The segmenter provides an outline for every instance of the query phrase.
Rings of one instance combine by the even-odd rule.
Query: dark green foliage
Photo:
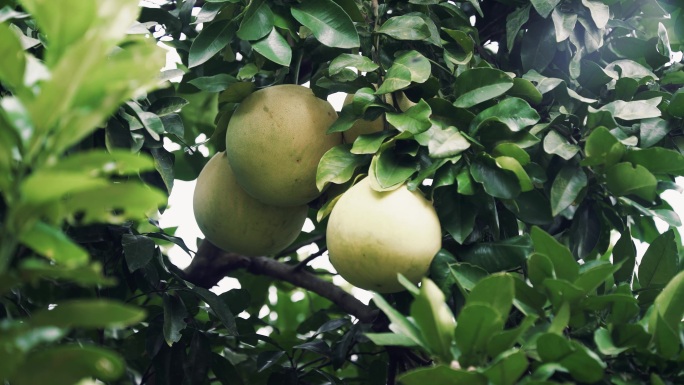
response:
[[[153,8],[148,2],[77,0],[0,0],[0,379],[6,384],[70,384],[93,377],[109,384],[388,384],[553,384],[558,383],[675,384],[684,382],[682,339],[684,310],[684,278],[679,216],[660,195],[667,190],[681,190],[674,178],[684,175],[684,62],[684,7],[676,0],[420,0],[398,1],[334,0],[177,0]],[[239,270],[231,272],[243,287],[219,295],[186,281],[164,253],[173,243],[191,253],[182,240],[156,222],[176,179],[194,180],[207,160],[199,146],[214,153],[225,149],[225,130],[237,105],[254,90],[277,84],[307,82],[320,98],[341,91],[355,96],[329,131],[346,131],[358,120],[386,116],[385,130],[333,148],[323,157],[316,176],[319,187],[333,187],[310,207],[317,228],[294,242],[324,247],[325,220],[340,193],[365,173],[377,190],[391,190],[405,183],[432,198],[444,230],[444,242],[420,288],[404,281],[407,292],[373,298],[382,315],[371,324],[359,322],[329,299],[286,283]],[[155,39],[176,50],[184,70],[163,71],[165,51],[155,45]],[[287,264],[299,263],[295,249],[277,256]],[[163,147],[165,139],[182,148],[172,153]],[[637,255],[636,241],[648,244],[643,257]],[[330,282],[328,272],[305,268]],[[670,228],[661,232],[656,219]]]

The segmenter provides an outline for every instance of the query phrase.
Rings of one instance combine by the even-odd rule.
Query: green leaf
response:
[[[603,355],[607,355],[612,356],[618,355],[629,348],[623,347],[619,347],[614,344],[611,334],[609,330],[602,328],[598,328],[594,333],[594,341],[598,349]]]
[[[124,234],[121,241],[121,245],[123,249],[129,271],[132,272],[144,267],[150,262],[155,255],[156,243],[150,238],[142,235]]]
[[[553,264],[556,277],[572,282],[578,277],[579,271],[579,266],[568,248],[560,243],[550,235],[536,226],[532,226],[531,235],[535,250],[549,258]]]
[[[374,190],[379,191],[391,190],[397,188],[407,180],[417,170],[418,166],[415,160],[409,156],[398,154],[392,148],[388,148],[373,157],[369,169],[369,176],[371,178],[371,185]]]
[[[381,25],[376,32],[387,35],[398,40],[423,40],[431,36],[430,31],[426,22],[421,17],[415,16],[401,15],[403,16],[395,16],[390,18]]]
[[[225,90],[238,81],[236,78],[230,75],[226,74],[218,74],[218,75],[198,77],[187,82],[198,88],[203,91],[210,92],[220,92]]]
[[[627,162],[642,166],[652,173],[656,174],[661,173],[666,173],[672,175],[679,176],[684,175],[684,156],[677,151],[659,147],[639,150],[635,149],[628,151],[624,159]]]
[[[56,262],[61,265],[71,267],[84,266],[89,260],[89,256],[86,250],[77,245],[60,230],[40,221],[35,221],[31,227],[24,230],[19,237],[20,242],[39,254]]]
[[[181,332],[186,326],[185,317],[187,317],[187,312],[183,303],[178,297],[164,293],[163,298],[163,305],[164,315],[163,332],[166,343],[170,346],[181,340]]]
[[[375,344],[381,346],[396,346],[411,347],[415,347],[418,345],[411,339],[401,334],[387,333],[365,333],[365,336],[369,339]]]
[[[441,188],[434,191],[434,199],[441,225],[459,244],[463,244],[464,242],[474,229],[476,216],[478,211],[477,208],[468,197],[457,193],[452,188]]]
[[[579,146],[569,143],[566,138],[562,136],[552,129],[548,133],[544,139],[543,146],[545,152],[549,154],[553,154],[557,155],[566,160],[572,159],[579,151]]]
[[[292,51],[290,46],[280,33],[279,33],[274,26],[271,31],[267,36],[251,44],[254,50],[263,56],[275,63],[284,66],[289,66],[292,58]]]
[[[12,89],[17,91],[23,86],[24,80],[24,73],[26,66],[26,57],[20,42],[15,33],[10,30],[5,24],[0,24],[0,55],[3,59],[0,65],[0,82],[7,85]]]
[[[480,103],[497,97],[504,94],[513,87],[514,83],[513,79],[507,74],[500,70],[492,68],[473,68],[465,71],[458,76],[454,83],[454,92],[457,97],[453,104],[455,107],[468,108],[474,106]]]
[[[480,373],[473,371],[458,369],[454,369],[446,365],[436,365],[438,366],[426,367],[417,369],[401,374],[398,379],[401,384],[406,385],[444,384],[457,385],[487,385],[488,381],[486,377]]]
[[[606,185],[611,192],[618,196],[633,194],[648,201],[652,201],[656,195],[657,180],[646,168],[638,164],[634,166],[628,162],[623,162],[615,165],[606,170]]]
[[[530,155],[524,150],[517,145],[513,143],[499,143],[492,151],[492,156],[498,157],[502,156],[511,157],[517,160],[520,165],[525,166],[530,163]]]
[[[471,163],[470,172],[474,180],[482,184],[486,192],[490,195],[494,197],[506,199],[513,199],[520,193],[521,189],[517,176],[514,172],[500,168],[497,164],[495,159],[486,154],[481,154]]]
[[[560,2],[560,0],[531,0],[532,5],[535,9],[542,17],[547,18],[553,10]]]
[[[487,343],[493,334],[502,330],[504,325],[504,319],[496,310],[489,306],[477,303],[463,307],[457,318],[457,325],[455,331],[455,338],[456,344],[462,355],[459,361],[464,365],[463,358],[481,355],[486,352]]]
[[[217,20],[216,22],[206,25],[195,39],[194,39],[190,48],[188,60],[189,62],[188,68],[192,68],[201,65],[210,59],[224,48],[233,37],[236,30],[235,23],[224,20]]]
[[[167,196],[163,193],[144,184],[135,182],[128,182],[109,185],[75,193],[69,196],[64,205],[66,212],[72,214],[80,213],[84,215],[78,220],[82,223],[104,222],[115,223],[128,219],[145,219],[148,213],[155,211],[167,201]]]
[[[186,282],[191,292],[197,295],[208,304],[212,311],[225,327],[229,335],[234,336],[238,335],[237,327],[235,321],[234,315],[230,310],[226,303],[221,300],[216,294],[206,289],[193,285],[188,282]]]
[[[471,291],[479,281],[488,276],[488,272],[480,267],[467,263],[455,263],[450,266],[450,272],[454,279],[461,289]]]
[[[501,385],[512,385],[516,384],[518,379],[524,374],[528,367],[528,361],[525,352],[521,350],[511,350],[502,354],[494,359],[494,362],[484,370],[483,374],[489,379],[491,383]]]
[[[565,40],[570,37],[574,30],[577,20],[577,14],[568,12],[562,12],[559,8],[555,8],[551,14],[555,30],[556,42],[561,42]]]
[[[641,148],[647,148],[653,146],[665,137],[669,132],[668,121],[658,118],[650,118],[648,119],[643,119],[639,126],[639,131],[640,139],[639,144]]]
[[[128,305],[115,301],[102,299],[81,299],[58,303],[52,310],[43,309],[34,313],[30,319],[30,324],[35,327],[50,326],[54,326],[64,328],[88,328],[92,329],[109,327],[118,328],[136,324],[145,319],[145,311],[134,306]]]
[[[669,114],[677,118],[684,118],[684,89],[680,89],[676,91],[673,95],[667,110]]]
[[[160,134],[164,134],[164,127],[163,123],[160,118],[156,114],[147,111],[143,111],[137,103],[133,102],[127,102],[126,105],[133,113],[137,119],[139,121],[154,140],[160,140]]]
[[[417,51],[411,50],[400,55],[396,58],[391,66],[388,70],[384,81],[374,94],[379,95],[395,91],[405,88],[412,82],[419,83],[423,83],[427,81],[431,73],[431,65],[428,59]]]
[[[470,128],[470,133],[474,134],[483,126],[488,122],[493,120],[504,124],[513,132],[517,132],[522,130],[527,127],[537,123],[541,118],[535,109],[531,108],[527,102],[519,98],[509,97],[493,106],[488,108],[481,112],[471,121]]]
[[[530,25],[525,33],[522,41],[520,57],[524,71],[535,70],[542,73],[551,63],[557,51],[554,23],[549,20],[542,20]],[[537,0],[540,1],[549,1],[547,0]]]
[[[619,269],[614,274],[615,283],[625,282],[630,283],[634,274],[636,255],[636,248],[628,230],[624,231],[614,246],[612,251],[613,263],[617,264],[622,263]]]
[[[356,154],[375,154],[380,148],[385,140],[389,137],[393,135],[393,133],[388,131],[383,131],[370,134],[364,135],[359,136],[355,141],[350,151],[351,153]]]
[[[360,43],[358,34],[352,21],[349,16],[341,7],[331,0],[304,0],[296,7],[291,8],[291,13],[293,17],[303,25],[311,30],[314,35],[321,43],[330,47],[343,48],[352,48],[359,47]]]
[[[541,103],[542,99],[542,95],[537,89],[529,80],[521,78],[513,78],[513,87],[507,91],[507,95],[514,97],[518,97],[523,99],[530,103],[535,104],[535,105]]]
[[[67,171],[63,172],[58,170],[43,169],[30,175],[24,179],[20,187],[21,194],[24,201],[33,204],[38,204],[60,199],[69,194],[73,194],[98,188],[106,187],[108,183],[105,179],[94,177],[78,170],[75,172]]]
[[[488,343],[487,351],[490,356],[495,357],[502,353],[506,350],[511,348],[515,345],[517,340],[527,332],[534,324],[538,317],[535,315],[527,315],[517,327],[499,332],[492,336],[492,337]]]
[[[543,362],[556,362],[568,370],[574,379],[580,382],[587,383],[592,383],[602,380],[604,373],[605,363],[601,361],[597,354],[590,350],[580,343],[566,339],[566,337],[551,333],[546,333],[539,337],[537,341],[537,351]]]
[[[607,261],[591,261],[581,266],[580,275],[573,284],[584,291],[586,294],[590,294],[594,291],[618,270],[619,266],[618,265],[614,265]]]
[[[21,366],[16,370],[14,376],[10,379],[12,384],[21,385],[49,384],[54,385],[72,385],[84,378],[94,377],[104,381],[114,381],[124,374],[126,367],[124,360],[117,354],[107,349],[85,345],[66,345],[42,349],[28,355]]]
[[[639,283],[642,288],[660,287],[666,285],[676,274],[678,270],[678,259],[677,246],[675,240],[674,230],[671,229],[666,232],[658,236],[649,246],[639,264],[638,273]]]
[[[66,281],[77,284],[83,287],[92,287],[99,286],[104,287],[109,286],[113,286],[116,282],[115,278],[103,276],[102,265],[96,262],[87,265],[75,267],[70,267],[62,265],[55,265],[41,259],[32,258],[22,260],[18,270],[25,281],[30,282],[34,282],[39,279],[60,280]]]
[[[468,64],[472,59],[474,54],[475,44],[472,37],[467,33],[463,31],[450,29],[446,28],[442,28],[455,43],[447,42],[443,45],[444,51],[444,58],[454,64],[461,65]]]
[[[501,273],[488,276],[478,281],[467,297],[466,306],[470,306],[476,304],[485,305],[490,307],[498,313],[500,319],[507,319],[512,306],[515,293],[514,279],[506,273]]]
[[[432,124],[429,118],[432,113],[432,111],[430,107],[422,98],[417,104],[411,107],[404,112],[398,113],[386,112],[386,121],[396,128],[401,132],[407,131],[415,135],[419,134],[428,130]]]
[[[366,72],[372,72],[379,68],[379,66],[366,56],[350,54],[344,53],[332,60],[328,68],[329,75],[333,76],[340,73],[345,69],[349,67],[355,68],[359,71]]]
[[[61,159],[56,163],[47,169],[51,174],[55,171],[78,172],[91,177],[95,175],[126,175],[149,171],[154,169],[154,162],[150,157],[142,153],[135,154],[124,150],[114,150],[107,152],[99,150],[91,150],[78,153],[75,153]]]
[[[367,163],[367,157],[356,155],[350,152],[352,144],[342,144],[332,148],[325,153],[321,159],[318,166],[316,176],[316,183],[319,191],[323,191],[329,183],[341,184],[348,181],[353,175],[356,168],[363,164]]]
[[[454,330],[456,325],[453,314],[445,302],[445,297],[442,291],[429,279],[423,278],[419,293],[414,300],[411,306],[411,314],[422,335],[425,342],[425,347],[442,362],[448,363],[453,359],[451,348],[454,335]]]
[[[175,96],[169,97],[163,97],[156,100],[149,106],[148,111],[153,113],[159,116],[162,116],[177,112],[184,106],[188,104],[188,100]]]
[[[684,317],[684,270],[671,279],[667,284],[663,290],[659,293],[654,302],[654,308],[649,320],[649,328],[654,328],[656,320],[655,321],[656,314],[660,316],[663,322],[674,331],[680,328],[682,318]]]
[[[404,316],[396,310],[379,294],[373,292],[373,301],[378,307],[381,310],[385,313],[391,322],[390,328],[396,333],[409,338],[418,346],[425,346],[425,342],[422,337],[418,328]]]
[[[484,242],[478,243],[464,250],[459,254],[459,260],[481,267],[491,273],[501,271],[517,269],[524,264],[528,255],[532,253],[532,244],[528,235],[512,237],[498,242]]]
[[[530,5],[526,5],[526,6],[519,8],[512,12],[508,14],[506,21],[506,35],[507,49],[510,53],[512,51],[515,43],[516,38],[523,25],[529,20],[529,14],[531,7]]]
[[[588,180],[582,168],[570,165],[566,165],[557,175],[552,185],[550,196],[552,215],[556,216],[571,205],[579,205],[580,202],[576,201],[581,191],[587,186]]]
[[[534,186],[530,178],[525,170],[522,166],[515,158],[506,156],[500,156],[495,158],[497,165],[502,168],[514,172],[518,180],[520,186],[521,192],[525,192],[533,190]]]
[[[614,118],[626,120],[636,120],[660,117],[662,112],[657,107],[661,100],[661,96],[653,99],[632,101],[626,102],[627,101],[617,100],[607,104],[598,109],[595,109],[590,106],[588,107],[589,117],[602,111],[608,111]]]
[[[597,28],[602,29],[605,27],[610,18],[610,13],[609,6],[602,1],[592,0],[582,0],[582,4],[589,9],[592,18]]]
[[[243,40],[247,40],[251,41],[260,39],[270,33],[274,27],[274,15],[268,4],[263,0],[252,0],[247,7],[239,28],[236,33],[239,38]]]

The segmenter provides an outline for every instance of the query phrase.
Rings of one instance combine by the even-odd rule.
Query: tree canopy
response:
[[[684,245],[678,230],[681,218],[660,195],[667,190],[683,191],[674,178],[684,175],[684,8],[678,0],[167,0],[149,1],[127,0],[0,0],[0,363],[0,379],[9,385],[136,384],[494,384],[675,384],[684,382]],[[316,184],[325,193],[307,205],[314,228],[274,255],[250,257],[219,249],[207,240],[191,251],[172,229],[158,226],[175,180],[194,180],[213,154],[225,150],[226,129],[237,106],[254,91],[281,84],[307,84],[319,99],[341,91],[351,96],[327,132],[346,132],[357,122],[383,118],[383,129],[329,149],[318,164]],[[443,233],[442,244],[419,286],[398,277],[406,290],[392,294],[376,294],[366,305],[332,282],[333,271],[309,267],[312,258],[325,258],[327,219],[341,195],[365,174],[376,191],[391,191],[404,186],[425,196],[435,207]],[[171,264],[166,252],[173,244],[195,257],[185,271]],[[242,287],[217,295],[209,289],[225,276],[236,277]],[[178,68],[164,70],[168,48],[180,56]],[[314,244],[319,251],[307,256],[297,251]],[[643,256],[637,256],[636,241],[648,245]]]

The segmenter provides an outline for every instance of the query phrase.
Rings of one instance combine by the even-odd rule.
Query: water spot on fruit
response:
[[[297,161],[295,162],[300,163],[301,162],[301,158],[299,158],[295,160]]]
[[[269,110],[267,106],[264,106],[263,108],[264,112],[269,112]]]

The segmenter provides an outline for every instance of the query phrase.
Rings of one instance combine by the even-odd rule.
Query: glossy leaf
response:
[[[536,123],[541,119],[536,110],[530,107],[528,103],[522,99],[510,97],[505,99],[499,103],[493,106],[488,108],[477,115],[470,124],[470,133],[476,133],[487,121],[494,120],[503,123],[513,132],[517,132],[522,130],[527,127]]]
[[[578,205],[577,199],[580,193],[587,185],[588,180],[586,175],[581,167],[574,167],[569,165],[560,170],[552,185],[550,194],[552,215],[556,216],[571,205]]]
[[[348,67],[353,67],[360,71],[368,72],[375,71],[379,66],[367,57],[359,55],[347,54],[346,53],[340,55],[331,61],[328,71],[331,76],[338,74]]]
[[[413,50],[399,55],[394,61],[392,65],[387,71],[385,79],[376,92],[379,95],[399,90],[408,87],[411,82],[420,83],[424,83],[429,77],[431,73],[431,66],[429,60],[417,51]]]
[[[366,157],[349,152],[353,145],[347,144],[343,144],[334,147],[326,152],[321,159],[318,166],[316,177],[316,183],[319,191],[323,191],[329,183],[341,184],[348,181],[352,176],[357,167],[366,163],[367,161]]]
[[[617,164],[606,170],[606,184],[609,190],[617,196],[621,196],[633,194],[646,200],[651,201],[655,198],[657,182],[656,178],[644,167],[638,164],[635,166],[627,162]]]
[[[305,0],[297,6],[291,9],[292,16],[303,25],[310,29],[318,40],[322,43],[330,47],[343,48],[353,48],[359,46],[359,37],[352,21],[349,16],[341,7],[331,0]]]
[[[48,326],[53,326],[65,328],[100,328],[109,327],[120,328],[126,326],[135,324],[143,320],[145,316],[145,312],[139,308],[110,300],[98,299],[100,300],[86,300],[82,299],[59,303],[51,310],[42,310],[33,314],[30,320],[30,324],[35,327]]]
[[[496,357],[494,361],[489,367],[485,369],[484,374],[493,384],[512,385],[516,384],[518,379],[524,374],[528,367],[528,361],[525,353],[521,350],[515,350],[504,353],[498,357]]]
[[[469,294],[467,298],[466,307],[475,304],[487,305],[497,312],[502,319],[506,319],[511,308],[515,294],[515,290],[513,278],[507,274],[495,274],[479,280]]]
[[[514,172],[500,168],[494,159],[487,155],[481,153],[470,166],[470,172],[474,180],[482,184],[486,192],[492,196],[499,198],[508,199],[514,198],[520,193],[521,189],[518,179]]]
[[[528,255],[532,253],[532,245],[528,236],[520,236],[511,238],[497,242],[482,242],[465,249],[459,256],[459,260],[481,267],[491,273],[508,270],[516,269],[523,265]]]
[[[454,369],[445,365],[436,366],[416,369],[402,374],[399,378],[400,383],[407,385],[422,385],[428,383],[462,385],[486,385],[488,382],[487,377],[477,372],[460,369]]]
[[[413,341],[419,346],[425,346],[425,343],[420,333],[420,330],[410,321],[404,316],[392,307],[380,294],[374,293],[373,296],[373,301],[387,316],[391,322],[389,329],[396,333],[407,337]]]
[[[678,176],[684,174],[684,156],[679,152],[660,147],[656,147],[647,149],[628,151],[623,160],[637,165],[642,166],[652,173],[656,174],[661,173],[665,173]]]
[[[374,156],[371,162],[369,170],[369,177],[371,177],[371,185],[374,190],[379,191],[384,191],[396,189],[417,171],[417,165],[415,161],[408,156],[398,154],[391,148],[382,151],[379,155]]]
[[[571,160],[579,151],[579,147],[575,145],[568,142],[564,137],[559,134],[554,130],[550,130],[544,139],[543,147],[545,152],[549,154],[553,154],[557,155],[566,160]]]
[[[612,251],[613,259],[614,263],[622,263],[621,267],[614,273],[615,282],[631,282],[635,267],[636,255],[636,248],[628,231],[626,231],[621,234]]]
[[[129,234],[123,234],[121,243],[129,270],[132,272],[144,267],[151,261],[155,254],[155,250],[156,246],[154,241],[146,236]]]
[[[531,231],[532,242],[536,251],[548,257],[552,261],[556,276],[563,279],[573,282],[578,276],[579,270],[579,266],[567,247],[561,244],[555,239],[547,233],[534,225]]]
[[[390,18],[381,25],[376,32],[387,35],[398,40],[422,40],[428,38],[430,35],[430,31],[427,24],[421,17],[404,15],[405,16],[395,16]]]
[[[485,353],[487,344],[493,334],[503,329],[504,317],[489,305],[478,304],[466,305],[461,311],[457,318],[457,325],[455,331],[455,338],[456,344],[463,356],[459,360],[463,364],[463,358],[476,357]]]
[[[422,335],[425,342],[425,346],[442,362],[450,362],[453,358],[451,350],[451,345],[454,335],[454,329],[456,325],[454,317],[451,311],[445,302],[445,297],[442,291],[436,286],[434,282],[428,279],[423,279],[419,293],[414,300],[411,306],[411,314]]]
[[[239,38],[243,40],[258,40],[270,33],[274,26],[274,16],[268,4],[263,0],[255,0],[250,2],[247,7],[239,28],[236,33]]]
[[[194,40],[190,48],[189,57],[189,68],[193,68],[202,64],[209,60],[226,46],[236,31],[236,27],[233,23],[223,20],[208,24]]]
[[[638,273],[639,282],[642,287],[646,288],[654,286],[656,287],[667,284],[677,273],[678,257],[674,234],[673,230],[669,230],[656,238],[649,246],[639,264]]]
[[[513,87],[513,79],[506,73],[500,70],[492,68],[475,68],[462,72],[456,79],[454,86],[454,90],[457,97],[453,104],[457,107],[468,108],[485,101],[490,100],[504,94]]]
[[[402,113],[395,113],[389,112],[385,114],[387,122],[396,128],[401,132],[407,131],[415,135],[424,132],[430,128],[432,124],[429,119],[432,112],[430,107],[422,98],[417,104],[411,107]]]
[[[260,40],[253,43],[252,46],[257,52],[275,63],[285,66],[289,66],[292,58],[292,52],[291,48],[287,42],[277,30],[274,26],[268,35]]]

